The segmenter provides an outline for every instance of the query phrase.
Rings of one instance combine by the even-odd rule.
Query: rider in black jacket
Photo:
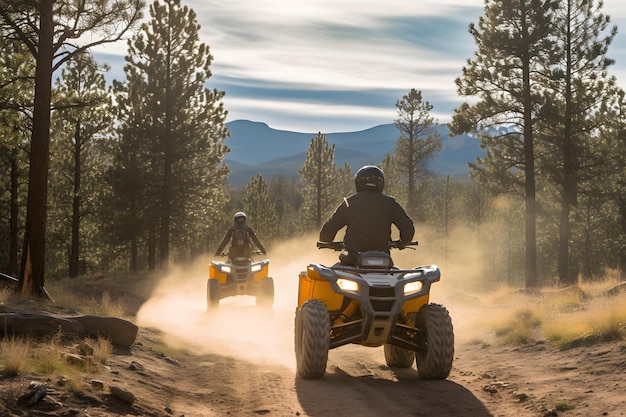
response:
[[[384,186],[384,173],[377,167],[370,164],[359,169],[355,176],[356,193],[347,198],[340,204],[330,218],[323,226],[320,232],[319,240],[323,242],[329,242],[334,240],[336,234],[342,227],[347,226],[344,238],[345,245],[361,252],[370,250],[387,251],[387,245],[391,240],[391,224],[395,225],[400,233],[400,241],[405,244],[412,240],[415,232],[413,222],[404,209],[394,198],[382,193]],[[353,265],[356,260],[354,256],[343,252],[339,257],[342,264]]]
[[[219,245],[215,253],[217,255],[221,254],[228,242],[232,240],[228,253],[228,257],[232,260],[236,257],[243,257],[248,258],[252,256],[252,241],[257,246],[260,251],[265,254],[266,250],[251,227],[246,224],[247,218],[246,214],[243,212],[237,212],[234,216],[234,225],[228,229],[223,239]]]

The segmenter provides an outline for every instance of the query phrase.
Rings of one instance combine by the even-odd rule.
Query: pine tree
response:
[[[19,231],[23,226],[24,216],[20,209],[24,206],[25,194],[23,184],[27,183],[26,179],[28,166],[28,144],[32,126],[32,101],[34,62],[32,57],[21,43],[0,36],[0,191],[0,235],[4,236],[0,243],[0,267],[14,277],[19,275]]]
[[[266,246],[278,237],[278,219],[274,203],[270,199],[268,193],[268,185],[261,175],[257,173],[246,186],[246,192],[243,201],[244,210],[249,220],[261,242]]]
[[[406,181],[407,211],[414,218],[418,212],[417,188],[419,179],[424,177],[428,173],[426,165],[442,148],[440,135],[434,128],[435,121],[429,112],[434,108],[428,101],[424,101],[421,92],[411,88],[408,94],[404,95],[396,104],[398,118],[394,121],[400,133],[395,150],[395,161],[397,167]]]
[[[406,193],[402,192],[404,186],[397,164],[396,159],[391,154],[387,154],[381,163],[380,167],[384,174],[385,180],[384,192],[389,195],[394,197],[401,205],[406,206]]]
[[[550,32],[556,5],[553,0],[485,0],[484,15],[479,18],[478,26],[471,24],[469,30],[478,48],[474,58],[468,60],[461,77],[456,80],[459,95],[478,98],[474,104],[463,103],[454,113],[452,122],[449,126],[452,134],[475,133],[481,138],[481,146],[485,151],[485,156],[470,166],[473,174],[493,189],[503,192],[517,192],[521,189],[525,199],[526,248],[525,285],[529,288],[537,283],[535,148],[534,138],[536,110],[544,103],[544,90],[536,87],[553,53],[553,37]]]
[[[545,156],[539,161],[542,170],[557,187],[560,206],[559,228],[558,276],[561,283],[574,284],[578,273],[569,264],[569,249],[571,237],[570,218],[572,208],[577,205],[577,196],[584,183],[605,174],[603,168],[608,166],[609,154],[599,149],[601,140],[595,132],[603,125],[605,118],[602,110],[616,93],[614,77],[608,75],[607,68],[615,62],[605,56],[618,30],[614,26],[603,39],[600,35],[606,31],[610,18],[601,12],[602,4],[594,0],[561,0],[553,22],[558,53],[553,58],[546,82],[550,92],[548,101],[544,107],[546,123],[540,125],[542,141],[541,154]]]
[[[335,145],[330,146],[325,135],[320,132],[316,137],[311,139],[310,147],[307,151],[305,164],[299,170],[299,175],[302,186],[302,190],[303,202],[301,210],[302,224],[307,229],[315,228],[319,230],[326,215],[334,209],[338,203],[337,198],[337,179],[334,158]]]
[[[227,149],[223,142],[229,134],[224,123],[227,114],[221,101],[224,92],[207,89],[205,85],[211,75],[210,66],[213,58],[207,45],[199,42],[199,27],[194,10],[182,5],[179,0],[167,0],[163,2],[155,1],[150,8],[151,21],[143,24],[140,31],[130,42],[126,65],[127,83],[116,87],[121,94],[132,96],[133,100],[125,103],[139,106],[137,110],[123,109],[124,113],[132,116],[122,122],[124,129],[134,130],[133,122],[139,121],[138,131],[124,136],[125,140],[138,140],[137,147],[142,151],[136,156],[149,158],[138,163],[150,170],[141,174],[150,199],[144,200],[150,204],[146,209],[149,234],[158,235],[158,255],[161,268],[167,268],[170,260],[170,241],[175,230],[178,238],[184,237],[184,228],[195,218],[208,224],[218,205],[229,168],[221,164]],[[138,114],[142,116],[141,120],[136,119]]]
[[[90,0],[84,1],[66,0],[62,1],[42,1],[38,2],[4,1],[0,3],[0,29],[9,39],[21,42],[32,54],[36,63],[33,107],[28,196],[24,245],[18,289],[25,296],[47,297],[44,285],[47,193],[50,135],[50,110],[53,73],[72,57],[96,45],[119,41],[141,17],[142,0]]]
[[[297,178],[291,178],[281,175],[271,179],[269,183],[269,188],[268,192],[270,199],[274,204],[278,220],[277,231],[277,238],[286,238],[294,236],[297,233],[302,231],[300,216],[298,215],[298,211],[302,203],[302,198],[298,189]]]
[[[107,68],[100,68],[87,52],[74,57],[62,71],[61,79],[56,80],[58,87],[55,92],[54,106],[57,110],[52,117],[53,139],[51,144],[50,225],[50,235],[56,235],[56,242],[66,242],[68,250],[68,277],[78,277],[79,271],[79,260],[81,253],[81,241],[87,240],[84,231],[84,218],[95,213],[94,199],[97,189],[101,187],[102,160],[100,160],[95,142],[108,134],[112,126],[110,89],[106,85],[106,81],[103,73]]]
[[[347,197],[355,192],[354,175],[352,172],[350,165],[346,162],[342,167],[337,169],[337,173],[338,193],[337,198]]]

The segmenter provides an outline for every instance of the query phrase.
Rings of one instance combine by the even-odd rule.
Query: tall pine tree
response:
[[[458,94],[478,99],[473,104],[463,103],[454,113],[450,129],[453,134],[473,132],[481,137],[481,145],[485,150],[485,157],[471,165],[472,172],[485,183],[502,192],[519,192],[521,188],[525,201],[526,251],[525,284],[528,288],[537,284],[537,275],[535,149],[535,129],[537,113],[544,100],[544,89],[536,87],[553,53],[553,39],[550,32],[556,4],[553,0],[485,0],[484,15],[480,17],[478,26],[471,24],[469,30],[478,48],[473,59],[469,59],[463,69],[463,75],[456,80]]]
[[[557,188],[560,207],[559,226],[558,275],[559,282],[570,285],[575,283],[578,273],[569,260],[571,233],[570,220],[572,208],[576,206],[580,189],[587,182],[606,174],[609,160],[613,156],[608,152],[604,152],[598,130],[606,120],[603,110],[616,94],[615,78],[608,75],[607,69],[615,62],[606,56],[609,47],[618,30],[615,26],[603,37],[611,18],[601,12],[602,3],[595,0],[561,0],[553,22],[553,28],[557,49],[547,75],[548,101],[543,109],[545,123],[539,124],[542,141],[541,148],[542,159],[537,162]]]
[[[298,170],[302,188],[303,204],[301,209],[303,226],[308,229],[315,228],[319,230],[327,214],[333,210],[338,203],[337,197],[338,193],[336,170],[334,159],[335,144],[329,145],[326,136],[320,132],[316,137],[311,139],[310,147],[307,151],[305,164]]]
[[[95,141],[102,138],[109,133],[112,125],[110,88],[106,87],[106,81],[103,73],[107,68],[99,68],[94,59],[86,52],[74,57],[62,71],[62,77],[57,82],[54,105],[57,110],[52,116],[53,138],[51,145],[50,224],[50,235],[56,235],[55,242],[64,242],[68,252],[68,277],[77,277],[79,273],[79,262],[81,251],[81,241],[85,241],[83,218],[95,214],[94,200],[95,192],[101,185],[99,175],[103,161],[99,159]]]
[[[440,135],[434,128],[435,121],[429,112],[434,108],[428,101],[424,101],[421,91],[412,89],[405,95],[396,104],[398,118],[394,121],[400,133],[395,150],[395,163],[399,171],[406,180],[406,189],[407,211],[414,218],[419,218],[418,201],[417,197],[418,180],[428,173],[426,165],[442,148]]]
[[[50,0],[38,2],[6,1],[0,2],[0,29],[10,39],[23,43],[35,59],[35,78],[33,108],[28,195],[24,244],[22,254],[22,263],[17,290],[25,296],[43,297],[48,295],[44,289],[45,273],[45,252],[50,134],[50,110],[53,73],[72,57],[94,46],[119,41],[141,18],[141,12],[144,5],[142,0]]]
[[[227,114],[221,101],[225,93],[205,86],[211,75],[210,66],[213,58],[206,44],[199,42],[199,27],[195,12],[176,0],[167,0],[163,2],[156,1],[150,7],[150,21],[143,24],[140,31],[129,43],[129,52],[125,69],[128,79],[124,86],[119,85],[117,90],[138,100],[126,102],[137,107],[143,118],[139,121],[133,110],[123,109],[131,118],[121,121],[124,128],[133,131],[133,122],[139,122],[138,131],[122,138],[128,140],[137,140],[137,148],[145,151],[136,156],[150,159],[139,162],[149,172],[142,172],[148,195],[146,213],[152,213],[148,227],[158,238],[158,257],[161,268],[167,268],[170,260],[170,243],[173,236],[184,237],[185,229],[194,219],[206,223],[210,222],[212,212],[216,209],[228,171],[227,167],[221,164],[227,149],[223,142],[229,134],[224,123]],[[144,96],[138,97],[135,92],[142,92]]]

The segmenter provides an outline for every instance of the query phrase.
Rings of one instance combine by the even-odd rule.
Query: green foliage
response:
[[[338,203],[338,182],[334,160],[335,145],[329,146],[325,134],[319,133],[316,137],[311,139],[305,163],[299,170],[299,174],[302,190],[303,204],[301,210],[301,221],[304,228],[319,230],[323,222]]]
[[[258,174],[250,180],[246,187],[246,193],[243,199],[243,206],[247,216],[257,235],[262,243],[272,241],[277,237],[278,225],[279,222],[274,202],[270,200],[268,193],[268,188],[267,184],[261,175]]]
[[[442,148],[440,135],[434,128],[434,118],[429,114],[433,107],[428,101],[424,101],[421,91],[412,89],[396,103],[398,118],[394,121],[400,133],[395,150],[395,162],[396,172],[400,174],[402,179],[406,179],[406,188],[407,212],[415,219],[424,220],[421,213],[423,208],[418,206],[422,200],[417,198],[419,194],[419,180],[428,176],[427,164]]]
[[[478,49],[457,81],[458,94],[472,99],[458,108],[450,125],[454,133],[473,132],[479,137],[486,156],[470,163],[473,180],[427,176],[427,164],[442,144],[433,131],[432,107],[415,88],[395,104],[402,133],[396,152],[379,162],[386,179],[385,191],[407,207],[412,193],[417,196],[415,217],[420,259],[441,264],[445,279],[467,286],[527,285],[526,244],[528,173],[535,175],[537,284],[552,284],[558,275],[559,239],[564,224],[559,221],[567,191],[571,202],[569,248],[571,277],[597,277],[608,266],[624,270],[626,263],[626,162],[626,101],[605,69],[613,62],[605,54],[614,34],[596,1],[570,1],[486,1],[484,17],[469,29]],[[334,149],[320,132],[312,141],[299,176],[267,178],[256,175],[246,187],[229,188],[227,183],[225,110],[221,102],[224,92],[207,89],[212,59],[208,45],[201,43],[195,13],[174,0],[152,3],[148,21],[131,37],[123,81],[114,81],[114,105],[108,102],[102,74],[67,58],[54,93],[46,249],[47,273],[55,277],[69,274],[69,263],[79,254],[79,275],[101,270],[145,270],[164,265],[163,257],[185,263],[217,245],[236,210],[245,210],[264,245],[317,230],[344,196],[354,193],[352,166],[335,167]],[[32,127],[34,63],[25,42],[0,37],[0,236],[0,270],[16,270],[22,243],[17,234],[24,230],[28,157]],[[569,61],[574,71],[568,81],[564,31],[568,24],[579,31]],[[532,133],[534,170],[528,171],[528,133]],[[78,249],[74,249],[73,219],[79,218]],[[109,132],[105,124],[115,119],[115,130]],[[80,171],[76,171],[76,151],[80,150]],[[80,186],[75,190],[75,172],[80,172]],[[577,12],[566,20],[566,6]],[[56,299],[62,291],[49,283]],[[138,2],[124,2],[127,12]],[[569,159],[564,156],[568,147],[574,152]],[[468,272],[468,263],[479,265]],[[80,204],[74,212],[75,196]],[[409,172],[415,173],[410,186]]]
[[[25,213],[21,209],[25,202],[25,188],[28,165],[28,150],[31,127],[32,102],[34,63],[31,55],[22,44],[5,37],[0,37],[0,237],[0,269],[16,277],[19,272],[18,252],[20,248],[18,232],[23,228]]]
[[[187,259],[190,254],[199,251],[197,235],[206,232],[220,205],[223,195],[222,188],[229,169],[221,164],[227,149],[223,142],[228,135],[225,125],[226,112],[221,101],[224,92],[206,89],[205,85],[211,75],[210,66],[213,58],[206,44],[199,42],[199,27],[195,12],[176,0],[153,3],[150,8],[151,18],[131,40],[125,70],[127,79],[125,83],[116,83],[120,123],[120,141],[113,144],[114,157],[111,177],[116,205],[126,205],[131,214],[118,219],[117,224],[123,229],[116,234],[130,243],[135,254],[141,242],[147,240],[153,254],[157,252],[160,266],[167,267],[170,257],[170,244],[175,243],[174,260]],[[152,255],[149,264],[154,267],[155,259]],[[137,265],[136,257],[130,263]]]
[[[49,197],[50,207],[48,214],[49,223],[48,252],[57,255],[49,258],[51,262],[48,267],[53,272],[53,276],[65,276],[76,277],[80,274],[85,274],[87,264],[97,267],[96,261],[91,255],[97,246],[94,236],[97,231],[98,191],[104,187],[103,172],[103,155],[99,152],[98,141],[102,141],[110,132],[112,127],[111,102],[111,90],[107,87],[103,72],[107,68],[100,68],[89,54],[81,54],[74,57],[62,71],[54,96],[54,106],[57,110],[53,114],[52,125]],[[78,264],[82,258],[82,265]]]

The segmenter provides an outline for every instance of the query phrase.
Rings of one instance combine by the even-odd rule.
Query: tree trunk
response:
[[[18,290],[24,297],[44,297],[45,255],[47,184],[49,156],[51,84],[52,76],[53,46],[53,0],[42,0],[40,4],[40,15],[39,46],[36,58],[34,105],[30,160],[29,183],[24,248],[22,255],[22,264],[19,279]]]
[[[526,288],[534,287],[537,283],[537,258],[536,235],[536,194],[534,149],[533,124],[533,101],[531,93],[530,64],[530,57],[526,54],[522,54],[523,102],[523,110],[524,126],[523,130],[524,138],[524,152],[525,194],[525,233],[526,237],[525,246],[526,253],[525,272],[525,284]],[[527,27],[526,10],[522,8],[522,35],[524,39],[529,39],[529,28]]]
[[[10,187],[10,237],[9,260],[9,272],[11,276],[18,276],[19,272],[19,264],[18,260],[19,242],[18,236],[19,218],[18,191],[19,191],[18,183],[18,178],[19,174],[17,161],[18,155],[17,146],[12,149],[11,158]]]
[[[150,225],[148,240],[148,267],[150,271],[155,270],[156,268],[156,233],[154,225]]]
[[[620,272],[620,279],[624,279],[626,276],[626,242],[622,242],[622,244],[619,253],[619,257],[617,263],[617,267]],[[620,198],[619,201],[619,213],[621,217],[622,225],[622,237],[626,239],[626,199]]]
[[[79,276],[79,257],[80,241],[79,237],[80,231],[80,216],[81,194],[81,149],[80,126],[80,121],[76,123],[74,138],[74,182],[73,189],[72,212],[71,248],[70,250],[69,269],[69,277],[73,278]]]
[[[564,284],[572,284],[568,272],[569,268],[569,239],[570,235],[569,222],[569,217],[570,207],[567,201],[563,200],[561,204],[559,232],[558,268],[559,283]]]

